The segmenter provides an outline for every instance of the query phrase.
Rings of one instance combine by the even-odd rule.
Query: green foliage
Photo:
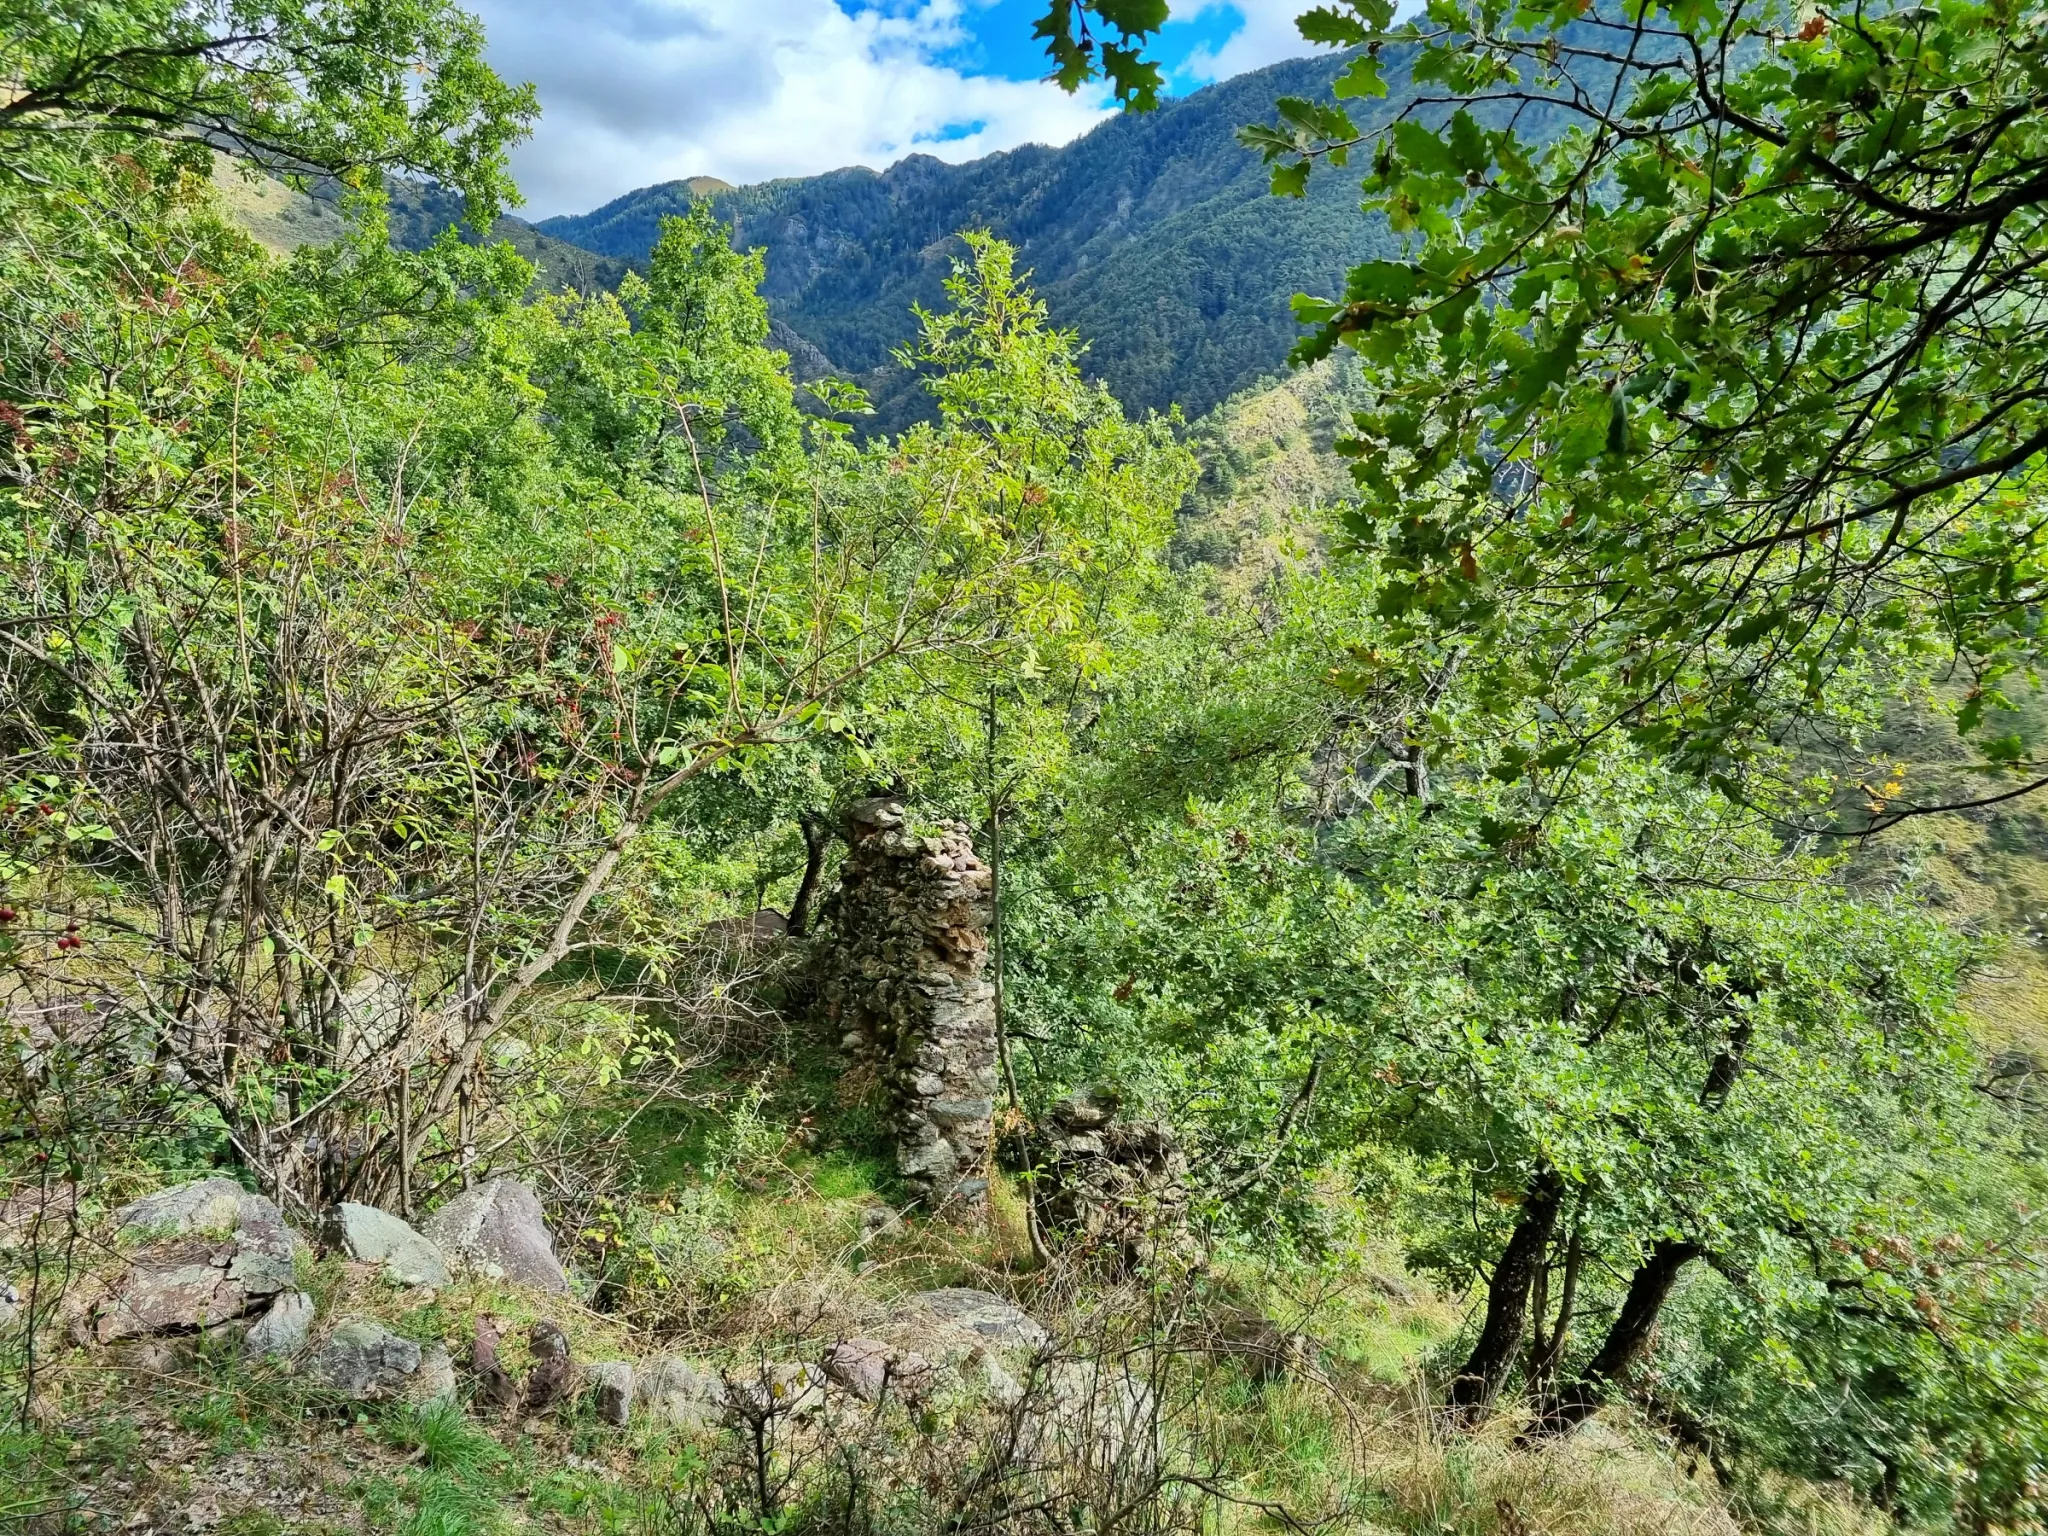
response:
[[[1337,112],[1290,111],[1252,138],[1296,185],[1315,161],[1368,157],[1367,204],[1410,242],[1400,257],[1355,266],[1340,296],[1296,302],[1315,332],[1303,354],[1355,347],[1378,394],[1351,444],[1365,501],[1350,530],[1400,572],[1387,609],[1435,635],[1482,650],[1537,611],[1516,693],[1561,753],[1619,731],[1697,771],[1737,772],[1765,744],[1821,724],[1874,668],[1892,681],[1933,667],[1967,684],[1955,721],[1999,792],[2010,792],[2027,750],[1984,729],[2001,678],[2039,663],[2043,532],[2036,478],[2048,428],[2037,397],[2047,357],[2032,321],[2043,229],[2030,191],[2044,164],[2030,103],[2041,85],[2033,12],[2002,4],[1959,3],[1846,18],[1779,5],[1617,13],[1541,3],[1495,10],[1442,2],[1400,28],[1375,4],[1311,13],[1310,37],[1402,56],[1425,89],[1382,131]],[[1875,809],[1895,817],[1928,799],[1894,788]]]
[[[81,135],[98,135],[118,145],[169,145],[199,166],[215,146],[286,173],[322,171],[370,188],[384,172],[410,173],[450,183],[468,197],[473,214],[486,221],[517,195],[506,169],[506,150],[538,112],[532,87],[508,87],[483,63],[483,29],[473,17],[440,0],[346,0],[316,6],[246,0],[49,3],[45,0],[11,0],[0,12],[0,76],[9,82],[8,100],[0,106],[0,158],[19,174],[51,152],[71,153]]]

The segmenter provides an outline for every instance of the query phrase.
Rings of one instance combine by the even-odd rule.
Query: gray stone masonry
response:
[[[993,984],[984,978],[993,879],[960,822],[942,822],[931,836],[909,830],[901,803],[885,797],[857,803],[846,820],[850,852],[824,914],[830,935],[821,956],[823,1005],[852,1058],[874,1064],[888,1093],[894,1124],[899,1172],[926,1210],[979,1207],[984,1202],[997,1064]]]

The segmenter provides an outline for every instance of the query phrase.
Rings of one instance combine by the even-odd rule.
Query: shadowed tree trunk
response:
[[[1561,1180],[1547,1167],[1533,1177],[1523,1203],[1522,1214],[1495,1266],[1489,1286],[1485,1321],[1472,1353],[1450,1385],[1446,1406],[1464,1423],[1475,1423],[1486,1417],[1519,1350],[1526,1326],[1529,1296],[1539,1268],[1546,1262],[1562,1196]]]
[[[805,867],[787,918],[787,931],[793,937],[804,937],[808,931],[813,901],[822,872],[832,833],[829,819],[821,813],[805,812],[798,817],[806,852]]]
[[[1560,1392],[1531,1433],[1549,1437],[1567,1432],[1599,1410],[1612,1390],[1622,1384],[1649,1349],[1660,1313],[1685,1265],[1701,1255],[1703,1249],[1688,1240],[1660,1240],[1634,1273],[1622,1305],[1599,1350],[1576,1379]]]
[[[1626,1296],[1598,1352],[1573,1381],[1546,1404],[1525,1439],[1565,1434],[1599,1410],[1611,1392],[1623,1383],[1649,1349],[1661,1311],[1685,1265],[1705,1252],[1690,1240],[1660,1239],[1632,1275]],[[1701,1105],[1715,1110],[1725,1103],[1741,1072],[1752,1031],[1748,1018],[1737,1018],[1712,1062],[1700,1094]]]

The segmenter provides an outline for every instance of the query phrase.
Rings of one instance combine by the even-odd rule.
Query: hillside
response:
[[[1090,346],[1088,365],[1129,407],[1203,412],[1281,366],[1296,334],[1286,302],[1295,292],[1333,290],[1349,265],[1383,248],[1391,239],[1381,222],[1358,217],[1355,182],[1342,174],[1315,178],[1304,200],[1274,199],[1259,159],[1234,141],[1238,126],[1269,116],[1276,95],[1327,97],[1343,56],[1283,62],[1168,102],[1154,114],[1119,116],[1061,149],[1032,145],[956,166],[916,154],[881,172],[860,168],[712,193],[740,244],[766,248],[768,296],[776,316],[848,374],[873,375],[912,332],[911,305],[939,308],[960,229],[987,228],[1016,245],[1056,323],[1077,330]],[[662,215],[687,207],[701,183],[671,182],[628,194],[586,215],[542,220],[539,231],[608,257],[632,261],[647,256]],[[917,402],[901,399],[901,382],[878,377],[882,425],[908,417]],[[1405,72],[1394,67],[1389,98],[1361,115],[1382,116],[1404,97]]]

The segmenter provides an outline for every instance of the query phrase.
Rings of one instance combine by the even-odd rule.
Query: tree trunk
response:
[[[1575,1312],[1576,1294],[1583,1256],[1582,1227],[1575,1216],[1568,1239],[1562,1287],[1554,1323],[1546,1327],[1546,1316],[1548,1267],[1539,1268],[1530,1352],[1526,1369],[1532,1395],[1547,1407],[1553,1393],[1556,1374],[1568,1341]]]
[[[787,932],[793,937],[804,937],[808,932],[812,905],[830,843],[831,829],[829,819],[821,813],[805,812],[799,816],[799,824],[806,850],[805,868],[787,918]]]
[[[1482,1333],[1467,1361],[1451,1383],[1446,1406],[1461,1420],[1473,1424],[1486,1417],[1522,1343],[1530,1292],[1538,1267],[1546,1260],[1561,1201],[1561,1184],[1554,1172],[1544,1168],[1530,1182],[1520,1218],[1497,1263],[1489,1285],[1486,1315]]]
[[[1660,1240],[1634,1273],[1622,1305],[1595,1357],[1545,1412],[1531,1434],[1548,1437],[1566,1433],[1599,1410],[1612,1389],[1621,1385],[1648,1351],[1660,1313],[1685,1265],[1701,1255],[1700,1246],[1688,1241]]]

